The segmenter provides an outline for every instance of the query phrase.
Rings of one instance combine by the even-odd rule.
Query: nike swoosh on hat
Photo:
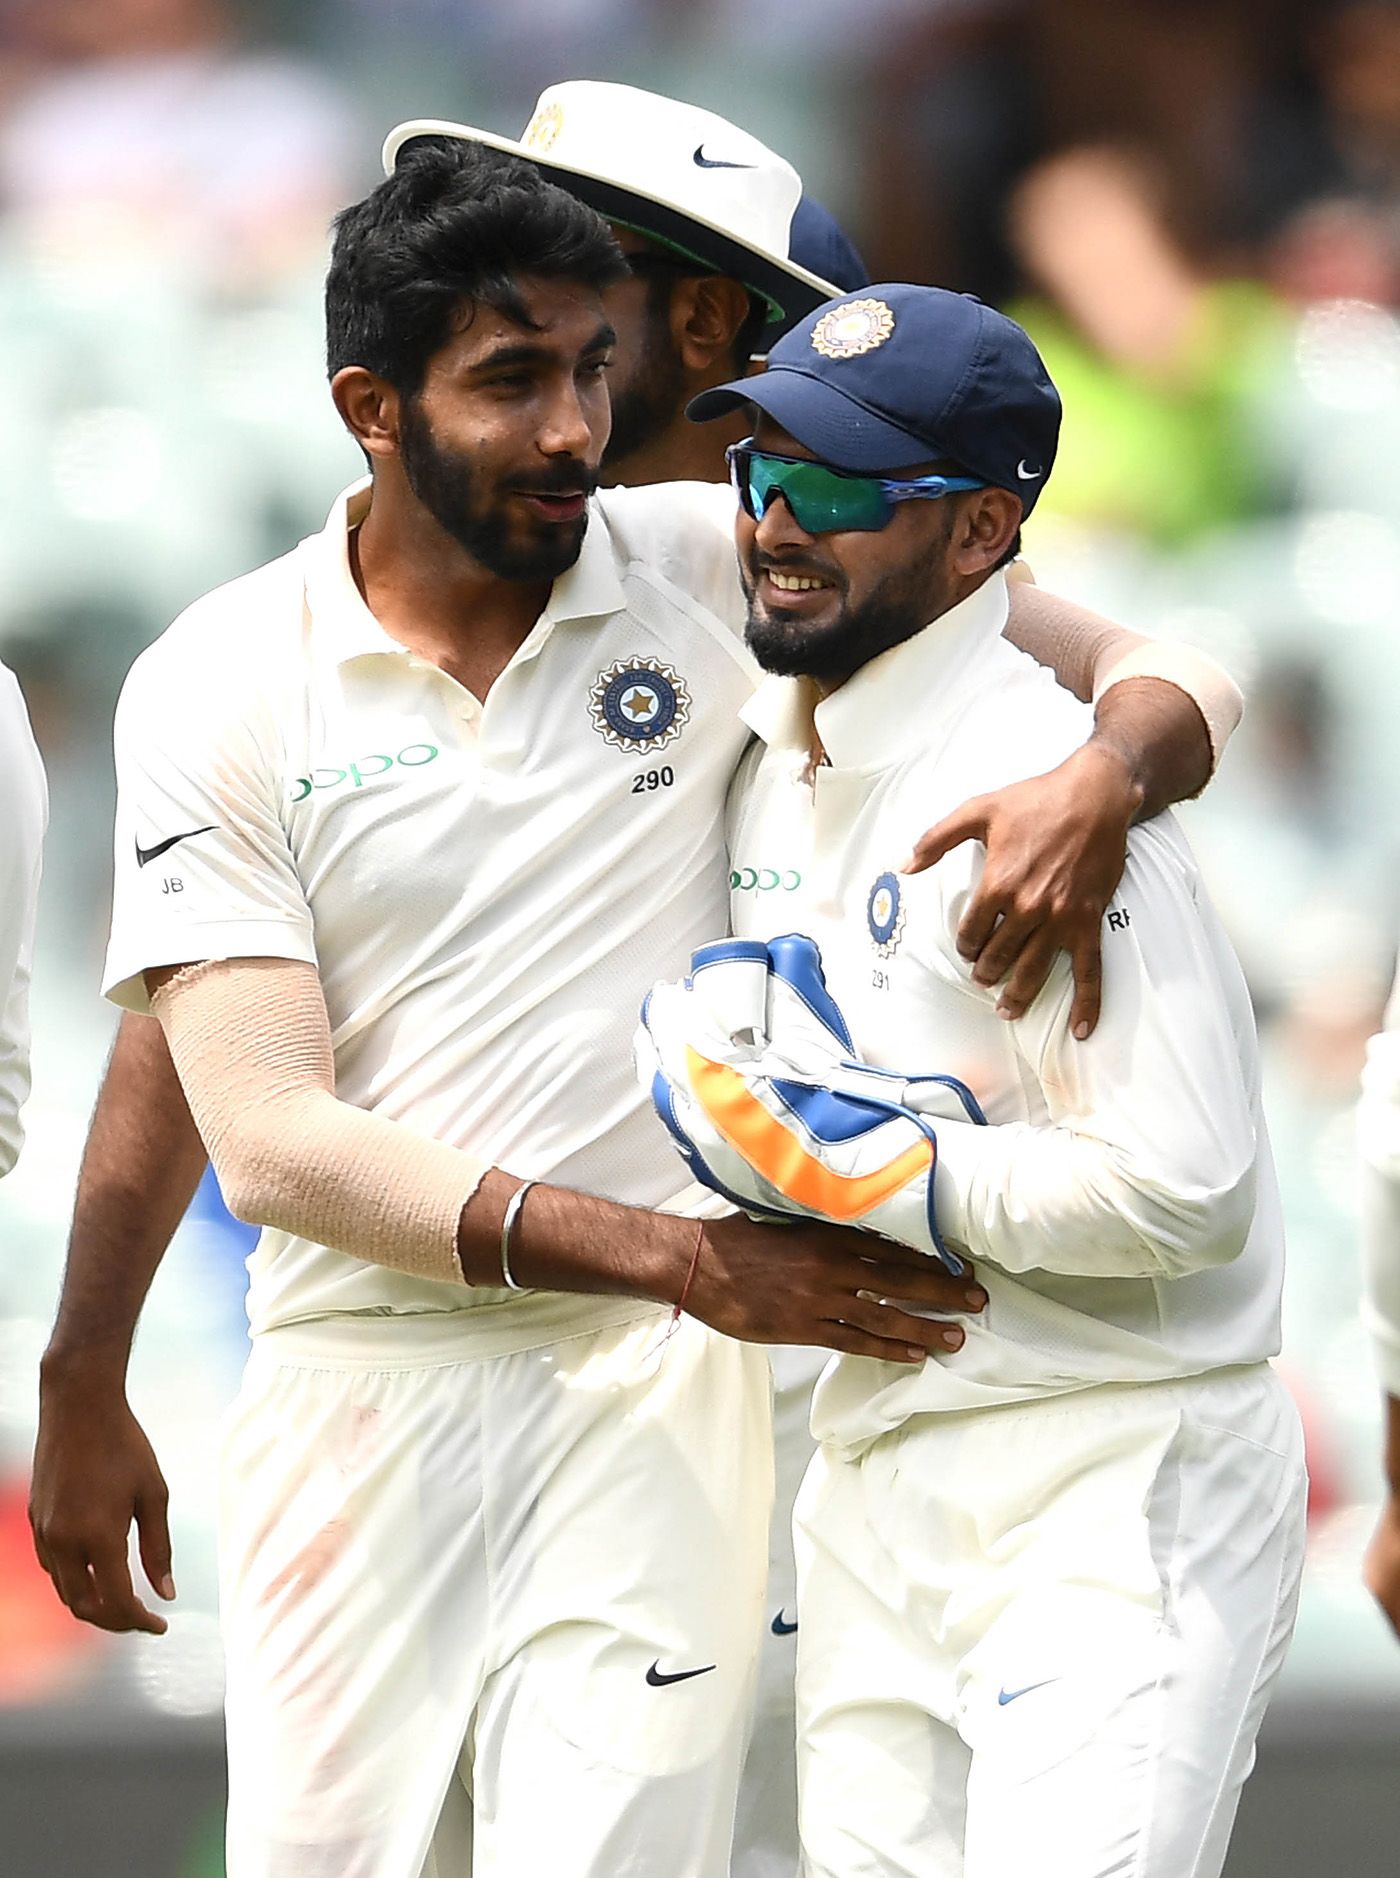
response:
[[[799,318],[829,298],[836,286],[790,257],[791,223],[802,193],[798,173],[781,156],[736,124],[710,111],[631,86],[579,79],[545,88],[519,140],[441,119],[414,119],[393,129],[382,152],[386,172],[392,173],[403,151],[420,138],[456,138],[519,155],[603,215],[720,274],[734,278],[787,319]],[[733,158],[712,155],[714,148],[747,153]]]
[[[754,165],[717,159],[712,159],[705,156],[703,144],[697,146],[693,156],[693,161],[697,167],[712,169],[752,169]]]

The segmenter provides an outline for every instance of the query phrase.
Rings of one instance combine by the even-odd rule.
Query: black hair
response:
[[[400,153],[395,171],[368,196],[337,215],[325,293],[327,375],[351,365],[366,367],[408,398],[420,391],[429,362],[476,303],[486,303],[523,326],[532,327],[518,284],[520,276],[577,280],[599,291],[627,275],[626,263],[609,227],[595,211],[547,180],[535,166],[491,147],[453,138],[418,138]]]

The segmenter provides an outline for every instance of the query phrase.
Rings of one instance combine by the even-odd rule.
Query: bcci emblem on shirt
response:
[[[903,930],[905,913],[898,876],[886,872],[879,875],[871,888],[867,902],[867,924],[878,955],[886,958],[891,957],[898,946]]]
[[[689,716],[690,698],[686,686],[674,669],[658,661],[636,659],[616,663],[598,677],[591,692],[591,710],[595,726],[608,744],[623,749],[660,749],[678,737]]]

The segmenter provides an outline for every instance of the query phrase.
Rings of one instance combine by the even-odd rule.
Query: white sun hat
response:
[[[391,131],[383,147],[384,172],[391,175],[402,149],[418,138],[445,137],[474,142],[525,158],[605,217],[745,285],[785,318],[801,317],[837,292],[837,287],[788,258],[792,222],[803,188],[794,167],[754,137],[710,111],[629,86],[595,81],[569,81],[544,90],[520,141],[450,121],[425,119],[404,122]]]

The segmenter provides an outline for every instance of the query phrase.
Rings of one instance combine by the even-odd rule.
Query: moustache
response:
[[[755,582],[760,573],[773,572],[786,576],[818,580],[841,592],[846,591],[847,581],[840,570],[803,555],[776,556],[754,549],[749,556],[748,570]]]

